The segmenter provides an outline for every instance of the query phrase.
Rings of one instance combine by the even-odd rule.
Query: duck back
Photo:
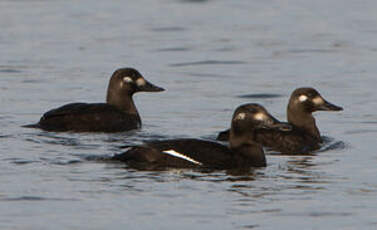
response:
[[[209,166],[212,168],[217,168],[221,169],[228,168],[232,168],[234,161],[234,154],[227,146],[214,142],[196,139],[176,139],[172,140],[158,141],[149,142],[142,146],[133,147],[125,153],[114,156],[114,159],[129,163],[136,163],[140,162],[149,164],[152,163],[156,165],[160,165],[166,167],[194,167]]]
[[[297,128],[293,128],[292,131],[286,132],[279,131],[273,130],[262,130],[256,134],[256,138],[257,142],[262,144],[262,145],[271,149],[282,153],[291,154],[301,154],[316,150],[320,147],[319,141],[314,137],[311,136]]]
[[[111,105],[104,103],[94,103],[90,104],[86,103],[71,103],[49,111],[44,114],[37,125],[40,128],[49,131],[63,131],[90,132],[94,131],[109,132],[113,132],[126,131],[140,127],[141,123],[140,119],[137,114],[128,114]]]
[[[320,147],[321,140],[308,134],[308,133],[292,125],[292,131],[268,130],[259,130],[256,134],[256,141],[263,146],[282,153],[291,154],[298,154],[307,153],[319,149]],[[219,133],[216,140],[223,141],[229,141],[229,130],[226,130]]]

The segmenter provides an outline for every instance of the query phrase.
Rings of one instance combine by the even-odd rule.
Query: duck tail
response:
[[[38,123],[34,123],[36,124],[30,124],[21,126],[21,127],[26,128],[40,128],[40,124]]]

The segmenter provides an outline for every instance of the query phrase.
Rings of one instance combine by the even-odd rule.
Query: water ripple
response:
[[[258,94],[249,94],[239,95],[236,97],[241,98],[247,98],[258,99],[262,99],[275,98],[282,97],[285,95],[277,94],[271,94],[265,93],[262,93]]]
[[[168,48],[162,48],[155,50],[158,52],[176,52],[183,51],[187,51],[191,50],[190,48],[186,47],[172,47]]]
[[[208,0],[181,0],[181,2],[188,3],[204,3],[210,1]]]
[[[206,73],[200,72],[202,73],[194,72],[186,72],[183,74],[195,77],[199,77],[203,78],[201,77],[216,78],[224,78],[235,77],[237,76],[233,76],[224,74],[218,74]]]
[[[343,150],[347,148],[348,146],[342,141],[336,141],[334,138],[326,136],[322,136],[323,142],[323,144],[320,149],[315,152],[324,152],[332,150]]]
[[[343,132],[346,134],[360,134],[373,133],[377,133],[377,129],[354,129],[354,130]]]
[[[334,49],[291,49],[287,51],[289,52],[287,53],[332,53],[338,51]]]
[[[182,31],[187,30],[183,27],[171,26],[173,27],[163,27],[153,28],[150,30],[157,32],[171,32]]]
[[[51,198],[47,197],[33,196],[21,196],[19,197],[14,197],[4,198],[0,198],[0,201],[79,201],[79,199],[67,198]]]
[[[5,68],[7,69],[0,69],[0,73],[21,73],[22,71],[15,69]]]
[[[318,217],[340,217],[351,216],[355,213],[349,212],[344,212],[340,211],[338,212],[334,211],[334,212],[323,211],[319,212],[315,212],[311,211],[313,212],[290,212],[280,213],[277,215],[284,216],[294,216],[299,217],[299,216]]]
[[[18,165],[24,165],[34,163],[39,163],[42,161],[33,160],[29,160],[18,158],[7,158],[3,160],[8,161],[11,163]]]
[[[171,64],[168,66],[173,67],[180,67],[189,66],[206,65],[228,65],[241,64],[245,64],[248,62],[240,61],[231,61],[233,60],[228,61],[210,60],[204,60],[206,61],[191,62],[187,62]]]
[[[26,66],[20,66],[4,65],[0,65],[0,73],[19,73],[24,72],[20,69],[24,69],[28,67]]]

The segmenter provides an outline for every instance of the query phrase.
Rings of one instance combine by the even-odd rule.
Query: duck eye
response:
[[[299,96],[298,99],[300,102],[303,102],[307,100],[308,98],[308,96],[307,96],[303,94]]]
[[[140,87],[145,85],[146,83],[146,81],[142,78],[138,78],[136,81],[136,85]]]
[[[128,76],[127,76],[123,78],[123,81],[127,83],[129,83],[133,82],[132,78]]]

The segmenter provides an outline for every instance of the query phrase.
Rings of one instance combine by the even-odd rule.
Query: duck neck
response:
[[[266,166],[266,160],[262,145],[254,141],[254,133],[251,133],[247,135],[238,136],[234,134],[235,133],[231,131],[230,136],[230,148],[241,156],[241,164],[249,166],[261,167]]]
[[[140,121],[140,117],[136,107],[132,98],[133,94],[129,94],[125,93],[121,94],[115,94],[111,92],[108,92],[107,97],[107,103],[116,107],[122,111],[123,112],[128,114],[135,115]]]
[[[312,136],[318,140],[321,140],[320,135],[320,133],[316,125],[316,123],[315,119],[310,112],[307,112],[299,110],[293,110],[288,107],[287,115],[287,119],[289,123],[300,129],[301,129]]]

